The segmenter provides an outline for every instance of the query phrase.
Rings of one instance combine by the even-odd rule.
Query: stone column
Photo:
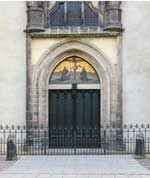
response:
[[[26,31],[29,32],[33,32],[44,31],[44,15],[43,2],[39,1],[28,1],[27,4],[27,22]]]
[[[105,2],[104,17],[104,30],[118,31],[122,31],[121,16],[120,2],[118,1],[107,1]]]

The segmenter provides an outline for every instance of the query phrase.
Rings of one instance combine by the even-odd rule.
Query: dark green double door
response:
[[[100,90],[78,90],[74,89],[76,90],[49,90],[49,147],[54,148],[63,148],[61,147],[67,148],[71,148],[75,147],[79,148],[98,147],[100,143]]]

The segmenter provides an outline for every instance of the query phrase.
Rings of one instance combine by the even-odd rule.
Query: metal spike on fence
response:
[[[141,127],[144,128],[144,124],[142,124]]]
[[[125,130],[127,127],[127,125],[125,123],[123,127],[124,127]]]
[[[112,128],[115,129],[116,127],[115,123],[114,125],[113,123]]]
[[[107,123],[106,128],[107,129],[111,128],[110,127]]]
[[[136,124],[135,127],[138,128],[138,124]]]
[[[42,125],[41,123],[41,129],[45,128],[44,127],[43,123]]]
[[[132,128],[133,126],[131,123],[129,127]]]

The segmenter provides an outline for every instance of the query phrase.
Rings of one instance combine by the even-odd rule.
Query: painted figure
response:
[[[88,79],[87,74],[85,67],[83,67],[81,72],[80,75],[80,80],[85,81],[89,80]]]
[[[60,80],[63,81],[69,80],[70,79],[70,75],[69,71],[65,66],[63,70],[64,71],[62,71]]]

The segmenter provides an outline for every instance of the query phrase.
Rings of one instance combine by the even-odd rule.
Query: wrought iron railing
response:
[[[144,147],[145,153],[150,153],[150,124],[146,125],[140,125],[142,126],[134,125],[129,126],[125,125],[120,128],[107,126],[105,127],[91,129],[91,128],[64,129],[56,128],[58,129],[53,129],[41,127],[28,128],[19,126],[17,127],[11,126],[13,127],[5,126],[7,127],[0,126],[0,155],[5,155],[7,151],[7,140],[10,135],[14,137],[14,142],[16,146],[18,155],[42,155],[75,154],[100,154],[98,155],[105,154],[134,154],[136,149],[136,143],[137,135],[142,135],[144,142]]]

